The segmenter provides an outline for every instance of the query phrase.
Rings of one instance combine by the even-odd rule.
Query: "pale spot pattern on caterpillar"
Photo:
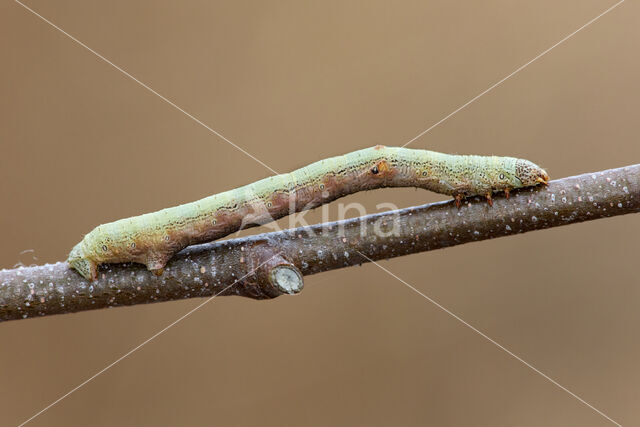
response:
[[[96,280],[98,265],[105,263],[134,262],[144,264],[159,275],[168,261],[175,253],[190,245],[212,241],[244,228],[267,223],[292,213],[314,208],[349,194],[371,189],[387,187],[417,187],[453,196],[457,205],[467,196],[484,195],[492,205],[492,192],[504,191],[508,198],[509,190],[548,183],[549,177],[544,170],[530,161],[511,157],[453,155],[424,150],[377,146],[319,161],[289,173],[266,178],[249,185],[207,197],[198,201],[98,226],[73,248],[68,259],[69,264],[88,280]]]

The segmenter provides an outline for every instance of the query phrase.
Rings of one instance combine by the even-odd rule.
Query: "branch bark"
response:
[[[173,258],[161,276],[155,276],[140,265],[130,264],[108,265],[101,267],[98,281],[88,282],[68,266],[66,262],[0,271],[0,321],[28,318],[103,308],[218,295],[236,295],[259,299],[273,298],[283,294],[295,294],[303,289],[303,276],[364,263],[373,260],[385,259],[472,242],[618,215],[640,212],[640,164],[586,174],[553,181],[547,186],[514,191],[508,200],[501,196],[495,198],[493,208],[480,198],[469,198],[459,210],[452,202],[442,202],[335,222],[194,246],[186,249]]]

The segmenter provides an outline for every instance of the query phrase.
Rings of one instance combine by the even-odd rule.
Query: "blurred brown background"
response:
[[[278,171],[285,172],[326,157],[377,144],[401,145],[611,6],[613,1],[402,1],[283,1],[176,2],[160,1],[29,1],[27,5]],[[302,295],[260,302],[230,296],[216,299],[37,418],[30,425],[430,425],[609,425],[608,421],[424,299],[372,264],[308,277]],[[14,2],[0,2],[0,133],[1,267],[63,260],[72,246],[95,225],[189,201],[260,179],[272,173]],[[383,265],[622,424],[640,424],[640,345],[638,341],[640,294],[637,274],[638,216],[625,216],[385,261]],[[410,145],[444,152],[511,155],[531,159],[559,177],[640,162],[638,145],[640,5],[628,1]],[[20,423],[200,303],[190,300],[0,324],[0,425]],[[408,206],[444,198],[422,191],[392,189],[351,196],[342,202],[362,202],[373,213],[382,201]]]

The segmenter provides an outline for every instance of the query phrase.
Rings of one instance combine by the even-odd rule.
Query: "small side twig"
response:
[[[155,276],[140,265],[128,264],[102,266],[98,281],[88,282],[62,262],[56,264],[0,271],[0,321],[27,318],[102,308],[211,296],[217,293],[263,299],[300,292],[303,285],[303,276],[364,263],[373,260],[384,259],[498,237],[624,214],[640,212],[640,164],[621,168],[585,174],[553,181],[546,187],[531,188],[513,192],[511,198],[496,197],[492,208],[479,198],[470,199],[459,209],[451,202],[442,202],[341,221],[223,241],[187,248],[172,259],[161,276]]]

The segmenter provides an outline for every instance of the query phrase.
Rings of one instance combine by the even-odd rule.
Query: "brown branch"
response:
[[[442,202],[341,221],[223,241],[187,248],[171,260],[162,276],[155,276],[140,265],[126,264],[102,266],[98,281],[88,282],[64,263],[0,271],[0,321],[74,312],[102,308],[217,295],[237,295],[259,299],[273,298],[285,293],[298,293],[302,288],[302,276],[368,262],[367,258],[378,260],[447,247],[455,245],[640,211],[640,164],[627,167],[592,173],[552,181],[548,187],[526,189],[513,192],[511,198],[496,197],[492,208],[479,198],[471,198],[458,210],[452,202]]]

